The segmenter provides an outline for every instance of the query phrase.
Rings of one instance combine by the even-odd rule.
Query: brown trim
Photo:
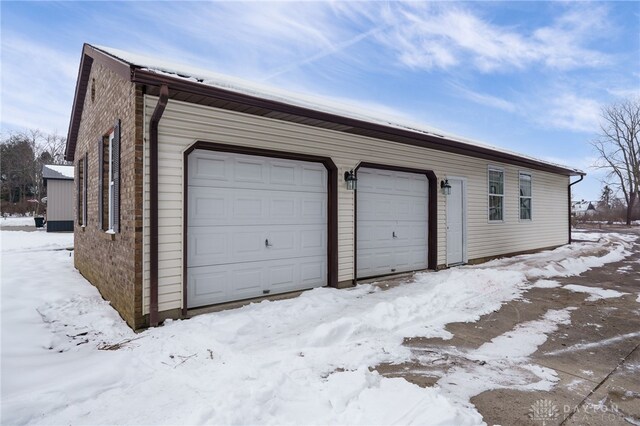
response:
[[[158,126],[167,104],[169,91],[167,86],[163,85],[160,92],[160,97],[150,120],[150,183],[150,291],[150,297],[149,316],[150,326],[154,327],[158,325]]]
[[[258,148],[222,144],[213,142],[197,141],[186,150],[183,155],[184,172],[183,179],[183,298],[182,316],[187,316],[188,310],[187,304],[188,290],[187,286],[188,278],[187,258],[188,250],[188,166],[188,155],[195,150],[207,150],[285,159],[292,160],[314,162],[323,164],[327,170],[328,209],[327,226],[327,265],[328,269],[327,284],[331,287],[338,287],[338,192],[337,183],[338,169],[330,157],[326,157]]]
[[[108,68],[126,80],[130,80],[132,76],[132,70],[133,66],[122,60],[116,58],[98,48],[85,43],[83,46],[83,53],[93,58],[94,62]]]
[[[104,52],[86,43],[83,46],[81,60],[80,62],[69,127],[67,135],[67,142],[65,152],[65,161],[72,161],[74,159],[77,140],[87,90],[89,87],[89,78],[93,64],[96,63],[104,66],[117,74],[124,79],[130,81],[132,77],[132,66],[123,61],[119,60]]]
[[[426,175],[428,182],[428,227],[427,268],[433,270],[438,270],[437,260],[438,250],[437,243],[437,225],[438,191],[437,178],[435,174],[432,170],[408,168],[406,167],[383,164],[364,162],[360,162],[354,170],[357,177],[357,172],[361,167],[410,173],[422,174]],[[354,270],[353,274],[354,278],[354,283],[358,281],[357,272],[357,188],[354,192]],[[395,272],[383,275],[380,276],[391,275],[395,275],[398,273]],[[373,277],[366,277],[367,279]]]
[[[571,244],[572,242],[572,233],[571,229],[572,219],[572,215],[571,211],[572,207],[572,198],[571,187],[576,184],[580,182],[584,179],[584,175],[581,175],[579,179],[573,183],[569,183],[568,188],[568,243]]]
[[[80,121],[83,111],[86,92],[89,82],[89,77],[93,61],[93,58],[85,54],[84,55],[84,47],[83,52],[79,67],[72,109],[70,122],[67,135],[67,141],[65,151],[65,161],[73,161],[75,152],[76,142],[79,130]]]
[[[475,145],[447,138],[433,134],[421,133],[397,127],[391,127],[324,112],[236,92],[147,70],[137,68],[132,70],[132,81],[137,83],[155,86],[162,84],[169,84],[173,91],[188,93],[245,105],[250,107],[266,109],[319,121],[323,123],[333,123],[347,126],[345,133],[359,134],[375,138],[442,151],[520,166],[565,175],[579,175],[584,174],[574,170],[541,162],[534,159],[482,146]],[[252,114],[247,110],[245,113]]]

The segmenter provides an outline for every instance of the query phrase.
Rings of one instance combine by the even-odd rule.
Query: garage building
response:
[[[392,122],[382,117],[196,69],[104,47],[84,45],[67,141],[66,157],[76,165],[77,205],[74,260],[79,271],[100,290],[133,328],[154,325],[166,318],[182,318],[211,305],[265,297],[323,286],[350,287],[360,280],[400,273],[443,268],[497,257],[560,246],[570,241],[569,208],[571,176],[583,176],[584,172],[428,129]]]
[[[43,165],[42,172],[43,183],[47,191],[46,214],[46,226],[47,232],[68,232],[73,231],[74,221],[74,167],[63,165]]]

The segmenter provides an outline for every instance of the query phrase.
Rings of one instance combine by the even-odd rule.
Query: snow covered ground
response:
[[[0,217],[0,228],[8,227],[12,227],[31,226],[35,228],[35,224],[34,217],[28,216],[24,217]]]
[[[614,290],[608,289],[604,289],[596,287],[590,287],[579,285],[569,284],[571,285],[564,285],[563,288],[576,292],[586,293],[590,295],[586,300],[589,301],[595,301],[601,299],[620,297],[628,293],[619,292]]]
[[[626,257],[633,237],[603,233],[598,241],[583,242],[540,253],[498,260],[489,263],[415,275],[413,282],[384,290],[374,285],[361,285],[351,290],[315,289],[293,299],[252,304],[243,308],[198,316],[190,320],[168,322],[165,326],[134,334],[99,294],[73,267],[72,234],[50,234],[39,232],[1,231],[2,252],[2,424],[275,424],[480,424],[483,419],[468,400],[484,390],[505,387],[524,389],[550,389],[558,379],[554,371],[527,364],[527,360],[559,325],[570,323],[571,308],[549,311],[540,319],[523,323],[464,356],[473,361],[472,366],[450,370],[434,387],[421,388],[400,378],[385,378],[370,368],[382,363],[406,362],[412,354],[402,343],[405,337],[453,337],[444,327],[451,322],[473,322],[535,286],[554,287],[553,277],[570,276]]]

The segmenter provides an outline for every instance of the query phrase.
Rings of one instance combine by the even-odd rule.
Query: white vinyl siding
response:
[[[532,196],[538,200],[534,205],[532,214],[537,220],[519,222],[518,167],[497,162],[323,129],[182,102],[170,100],[159,125],[159,311],[182,308],[183,152],[197,140],[330,157],[338,168],[338,281],[353,279],[354,251],[354,192],[346,189],[343,178],[344,172],[355,168],[360,161],[435,171],[438,181],[448,174],[467,178],[467,256],[469,260],[514,252],[566,244],[568,239],[568,212],[567,193],[568,177],[540,171],[531,171],[536,184]],[[158,98],[146,95],[145,100],[145,134],[144,265],[143,312],[148,314],[149,294],[149,175],[148,124]],[[488,201],[487,172],[489,165],[500,165],[505,174],[504,221],[500,226],[487,226]],[[437,216],[438,220],[438,266],[446,263],[446,245],[445,196],[438,190]],[[537,198],[537,191],[545,195]]]
[[[530,173],[524,173],[520,172],[519,175],[519,204],[520,220],[532,220],[532,179]]]

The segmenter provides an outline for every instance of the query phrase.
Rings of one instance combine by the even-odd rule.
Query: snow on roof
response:
[[[42,171],[43,175],[43,179],[51,179],[74,180],[74,166],[56,165],[43,165],[43,169]]]
[[[347,100],[324,97],[316,95],[297,93],[217,73],[188,65],[176,63],[144,55],[132,53],[118,49],[102,46],[93,45],[91,46],[127,63],[158,74],[165,74],[222,89],[267,100],[279,102],[316,111],[322,112],[413,132],[458,142],[473,146],[481,147],[545,164],[570,170],[579,174],[585,174],[579,169],[522,154],[482,142],[448,133],[435,128],[411,121],[393,114],[371,111],[375,108],[363,107],[353,100]]]
[[[580,200],[582,201],[573,201],[572,204],[572,211],[577,212],[585,212],[588,210],[596,210],[596,208],[597,202],[593,201],[594,202],[590,201]]]

